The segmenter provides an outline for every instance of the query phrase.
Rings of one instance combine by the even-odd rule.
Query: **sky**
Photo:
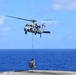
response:
[[[51,31],[51,34],[42,34],[42,36],[40,39],[40,35],[34,35],[34,38],[33,43],[34,49],[76,49],[76,0],[0,0],[0,49],[31,49],[32,47],[32,35],[31,33],[27,33],[27,35],[25,35],[24,30],[24,26],[28,23],[30,23],[25,21],[24,21],[11,18],[6,17],[5,15],[9,15],[13,16],[20,17],[27,19],[32,19],[41,20],[48,19],[52,19],[52,21],[46,22],[45,23],[46,25],[45,30]],[[41,22],[40,24],[42,24]]]

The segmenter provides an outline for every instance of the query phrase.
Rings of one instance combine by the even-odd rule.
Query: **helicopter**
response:
[[[34,33],[36,36],[36,34],[40,34],[40,38],[41,36],[41,34],[46,33],[48,34],[52,32],[48,31],[46,31],[44,30],[45,26],[45,24],[44,23],[40,25],[39,25],[35,22],[39,22],[36,20],[31,20],[22,18],[10,16],[6,15],[8,17],[15,18],[21,20],[28,21],[32,23],[30,24],[26,24],[24,27],[24,31],[26,35],[28,33],[26,32]],[[44,20],[44,21],[48,21],[53,19],[46,19],[48,20]]]

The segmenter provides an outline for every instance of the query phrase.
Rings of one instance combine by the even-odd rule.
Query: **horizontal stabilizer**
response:
[[[50,31],[43,31],[43,33],[50,33]]]

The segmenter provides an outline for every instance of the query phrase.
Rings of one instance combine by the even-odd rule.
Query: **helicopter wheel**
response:
[[[41,33],[40,36],[41,38]]]
[[[36,33],[35,34],[36,36]]]
[[[25,31],[25,34],[27,34],[27,31]]]

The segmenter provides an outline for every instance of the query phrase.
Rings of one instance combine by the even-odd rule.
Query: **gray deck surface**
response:
[[[26,71],[21,71],[13,72],[15,71],[5,72],[0,72],[0,75],[76,75],[76,72],[68,71],[56,71],[44,70],[30,70]]]

